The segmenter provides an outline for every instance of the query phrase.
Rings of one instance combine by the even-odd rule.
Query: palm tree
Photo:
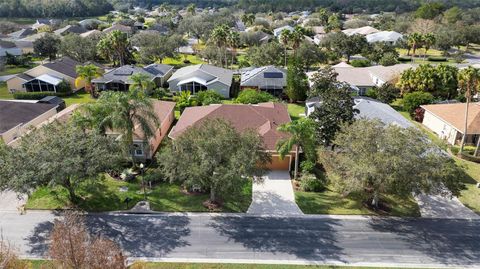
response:
[[[431,33],[428,33],[423,36],[423,42],[425,49],[424,55],[424,59],[425,59],[428,51],[431,47],[432,46],[435,44],[436,40],[436,39],[435,35]]]
[[[296,51],[296,50],[304,39],[305,37],[304,33],[304,29],[300,27],[295,27],[295,30],[291,33],[290,38],[290,39],[292,43],[292,47],[294,51],[294,55]]]
[[[411,33],[413,34],[409,35],[407,41],[410,46],[412,49],[412,62],[413,62],[415,55],[416,49],[420,46],[423,41],[423,35],[419,33]]]
[[[124,33],[118,30],[115,30],[110,33],[102,38],[97,46],[97,47],[103,55],[107,55],[113,58],[114,62],[117,60],[119,65],[124,65],[127,57],[129,45],[129,40],[127,34]]]
[[[148,91],[150,91],[154,86],[154,84],[150,76],[147,75],[143,73],[136,73],[129,77],[129,78],[132,82],[130,86],[131,89],[141,90],[144,94],[148,95]]]
[[[468,118],[469,106],[472,96],[478,91],[480,76],[479,70],[470,66],[470,67],[460,70],[458,74],[459,88],[465,92],[466,104],[464,124],[464,131],[461,142],[460,153],[463,152],[467,134],[468,132]],[[478,153],[478,147],[480,143],[477,143],[477,147],[474,154],[476,157]]]
[[[144,139],[147,140],[155,135],[155,131],[159,126],[158,118],[155,112],[151,100],[141,90],[135,89],[131,89],[127,92],[122,92],[106,91],[101,94],[97,102],[84,105],[81,109],[81,115],[76,115],[75,122],[83,127],[105,134],[109,130],[114,130],[121,134],[121,138],[127,149],[132,150],[134,132],[138,125]],[[131,153],[132,161],[135,162],[133,152]]]
[[[285,124],[278,127],[279,131],[287,133],[290,135],[288,138],[280,140],[276,145],[276,148],[279,153],[282,160],[286,155],[290,153],[295,145],[295,163],[294,178],[296,179],[298,174],[299,156],[299,148],[301,147],[309,160],[315,159],[315,141],[314,137],[315,131],[315,124],[313,120],[309,118],[302,118],[302,119]]]
[[[186,10],[188,10],[186,11],[192,15],[192,16],[195,15],[196,5],[193,3],[192,3],[188,5]]]
[[[214,44],[220,48],[225,49],[227,42],[227,36],[229,31],[229,27],[226,25],[222,25],[215,27],[212,32],[210,37]],[[223,60],[225,60],[225,64],[227,62],[226,57],[226,53],[225,51],[224,58],[224,59],[220,61],[222,64],[222,68],[223,66]]]
[[[234,60],[236,56],[236,49],[239,45],[240,41],[240,37],[239,33],[233,30],[230,30],[227,34],[226,40],[228,44],[232,51],[232,65],[234,64]]]
[[[95,97],[95,92],[92,86],[92,81],[93,79],[101,76],[102,74],[102,70],[98,67],[92,64],[88,64],[90,65],[83,65],[85,66],[80,65],[76,66],[77,79],[80,79],[85,81],[85,88],[87,92],[89,92],[92,97]]]
[[[291,35],[292,35],[291,31],[287,29],[283,29],[281,33],[280,34],[280,40],[281,42],[284,46],[285,51],[284,55],[285,59],[284,62],[286,68],[287,65],[287,47],[291,39]]]

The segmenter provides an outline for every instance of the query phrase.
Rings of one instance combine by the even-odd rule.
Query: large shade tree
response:
[[[270,160],[263,146],[263,142],[257,133],[252,130],[240,133],[227,121],[220,119],[204,120],[201,125],[189,128],[178,138],[164,148],[158,158],[163,174],[171,181],[180,181],[189,186],[196,185],[210,192],[210,202],[217,203],[223,198],[234,193],[239,192],[249,178],[258,178],[265,173],[264,165]]]
[[[18,146],[1,150],[2,158],[0,172],[0,190],[10,189],[20,193],[28,193],[40,186],[60,186],[67,189],[71,203],[79,203],[79,198],[75,192],[81,184],[94,182],[100,173],[117,168],[120,160],[124,155],[117,142],[112,138],[93,132],[86,133],[81,129],[71,124],[63,124],[55,122],[33,131],[21,138]]]
[[[455,196],[462,187],[461,180],[461,172],[450,158],[417,129],[413,128],[405,129],[395,125],[385,126],[382,122],[375,120],[360,119],[351,124],[345,124],[337,134],[334,141],[338,150],[328,152],[323,156],[321,162],[333,168],[334,173],[338,175],[339,185],[345,192],[360,192],[373,206],[378,208],[381,197],[388,194],[394,194],[405,197],[419,193],[450,194],[449,189]]]

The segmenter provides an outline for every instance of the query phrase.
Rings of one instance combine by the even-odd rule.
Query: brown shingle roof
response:
[[[275,145],[280,139],[288,137],[287,134],[277,131],[278,126],[291,121],[286,105],[277,103],[263,103],[256,105],[241,105],[225,104],[186,108],[176,125],[172,129],[169,135],[173,140],[179,137],[185,130],[194,125],[198,124],[207,119],[221,118],[230,122],[235,129],[240,132],[250,129],[256,130],[263,139],[264,145],[267,150],[275,151]]]
[[[462,133],[464,132],[465,110],[466,106],[465,103],[455,103],[451,104],[442,104],[426,105],[420,106],[427,111],[433,114],[449,124]],[[467,126],[468,134],[480,134],[480,102],[475,103],[470,103],[469,108],[469,114],[467,120]]]
[[[174,111],[176,103],[175,102],[161,101],[157,100],[153,100],[152,102],[153,108],[154,111],[157,116],[159,125],[160,125],[167,119],[170,114]],[[144,135],[139,125],[135,125],[134,135],[134,139],[143,139]]]
[[[53,62],[44,64],[43,66],[52,70],[56,71],[60,73],[68,76],[72,78],[76,78],[77,77],[76,68],[77,65],[81,65],[81,63],[74,60],[68,57],[65,56]]]

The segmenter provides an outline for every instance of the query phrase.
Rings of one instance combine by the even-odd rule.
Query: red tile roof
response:
[[[230,122],[234,128],[241,132],[250,129],[256,130],[263,139],[265,148],[271,151],[275,151],[275,145],[280,139],[288,137],[287,134],[277,131],[278,126],[287,123],[291,121],[286,105],[278,103],[271,103],[262,103],[257,105],[225,104],[186,108],[176,125],[172,129],[169,135],[173,140],[179,137],[185,130],[194,125],[198,124],[207,119],[221,118]]]
[[[426,105],[420,106],[427,111],[435,115],[440,118],[444,121],[448,123],[460,132],[463,133],[464,131],[465,117],[465,111],[466,103],[454,103],[452,104],[440,104]],[[467,126],[468,134],[480,134],[480,102],[476,103],[469,103],[469,114],[467,120]]]

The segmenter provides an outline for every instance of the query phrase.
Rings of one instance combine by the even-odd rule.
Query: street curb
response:
[[[423,263],[419,264],[411,263],[376,263],[361,262],[351,263],[347,263],[336,260],[329,260],[315,261],[298,259],[294,260],[275,260],[253,259],[216,259],[194,258],[156,258],[136,257],[128,259],[129,265],[139,261],[144,262],[173,263],[207,263],[212,264],[216,263],[227,264],[261,264],[284,265],[316,265],[335,266],[358,267],[399,268],[480,268],[480,266],[473,266],[441,264],[433,264]]]

